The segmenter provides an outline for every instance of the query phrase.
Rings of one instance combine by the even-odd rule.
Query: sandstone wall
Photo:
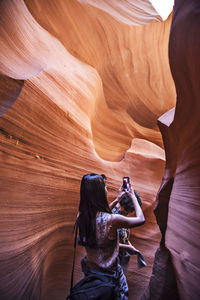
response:
[[[166,163],[164,176],[157,197],[155,212],[158,223],[162,233],[162,238],[160,247],[157,252],[152,275],[149,287],[142,299],[172,299],[195,300],[199,299],[200,295],[199,278],[200,280],[199,235],[200,226],[199,221],[200,175],[199,162],[199,151],[200,147],[199,134],[199,98],[200,92],[199,88],[200,66],[199,52],[200,46],[199,30],[200,26],[200,4],[198,0],[190,1],[186,1],[176,0],[174,9],[169,44],[169,56],[172,73],[176,87],[177,97],[176,109],[172,109],[159,118],[158,122],[164,141],[166,156]]]
[[[72,228],[76,217],[79,199],[79,189],[81,177],[88,172],[106,173],[108,180],[109,202],[114,198],[121,183],[122,176],[129,175],[135,188],[143,198],[143,208],[147,223],[143,227],[132,230],[131,241],[144,253],[148,266],[141,270],[137,270],[136,257],[132,257],[127,274],[130,291],[130,299],[139,299],[149,282],[155,252],[161,237],[153,212],[154,203],[164,170],[165,160],[162,138],[157,125],[157,118],[175,105],[175,90],[168,62],[168,45],[171,16],[164,22],[157,22],[160,18],[147,1],[139,16],[134,13],[126,15],[128,1],[124,1],[124,10],[96,7],[84,1],[45,0],[39,1],[5,0],[0,3],[1,24],[0,99],[0,180],[1,184],[0,195],[1,214],[0,219],[0,294],[2,300],[23,299],[64,299],[69,291],[73,244]],[[84,253],[80,246],[77,252],[77,260],[75,274],[75,283],[82,277],[79,262]]]

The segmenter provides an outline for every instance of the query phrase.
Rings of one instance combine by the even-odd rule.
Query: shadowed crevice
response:
[[[162,246],[156,250],[154,263],[152,275],[150,281],[149,287],[148,288],[142,297],[141,300],[176,300],[180,299],[177,287],[175,274],[169,250],[164,246]]]
[[[0,117],[2,117],[8,110],[19,96],[21,91],[24,84],[24,80],[16,80],[0,74]]]

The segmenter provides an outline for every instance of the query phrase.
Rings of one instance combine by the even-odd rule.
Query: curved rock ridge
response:
[[[164,22],[153,22],[147,25],[134,27],[118,21],[104,11],[77,1],[37,1],[7,0],[0,3],[1,24],[0,85],[1,96],[0,141],[0,211],[0,294],[2,300],[53,299],[62,300],[69,292],[70,280],[73,252],[73,240],[72,231],[78,208],[80,179],[86,173],[95,172],[100,174],[104,173],[108,178],[109,201],[113,200],[121,183],[122,177],[128,175],[142,198],[146,222],[143,227],[134,229],[131,234],[131,241],[145,256],[148,266],[142,270],[138,270],[135,256],[131,257],[131,262],[127,271],[127,275],[130,291],[130,299],[139,299],[148,284],[152,268],[154,254],[161,236],[153,212],[154,203],[164,170],[165,159],[162,147],[162,139],[155,119],[175,105],[175,90],[168,63],[168,42],[171,18]],[[77,258],[75,272],[75,283],[83,276],[80,270],[80,258],[84,255],[84,251],[80,246],[77,250]]]
[[[130,1],[114,0],[110,1],[110,0],[103,1],[105,0],[77,0],[81,3],[86,3],[98,8],[106,12],[112,16],[119,21],[126,24],[131,25],[138,25],[147,24],[151,22],[152,20],[156,20],[161,21],[162,19],[155,9],[150,1],[146,0],[141,1],[141,0]]]
[[[172,108],[175,104],[175,91],[169,67],[168,58],[168,39],[171,21],[171,17],[165,22],[153,22],[150,24],[142,26],[130,26],[118,22],[103,11],[87,5],[82,5],[76,1],[51,1],[51,6],[46,6],[46,1],[41,1],[40,4],[27,0],[26,3],[32,14],[40,24],[58,38],[69,52],[82,61],[94,67],[98,72],[102,80],[103,94],[98,97],[95,107],[94,113],[91,117],[91,121],[93,140],[97,154],[105,160],[112,161],[118,161],[122,159],[124,153],[131,145],[132,139],[136,137],[146,139],[162,147],[162,139],[157,127],[157,118],[165,112],[168,108]],[[78,17],[78,21],[74,22]]]
[[[148,157],[154,158],[158,158],[164,161],[165,161],[165,150],[160,147],[146,140],[142,139],[134,138],[136,139],[133,139],[131,147],[128,151],[129,152],[131,152],[141,154]]]
[[[47,66],[47,61],[49,52],[48,41],[52,39],[47,32],[46,32],[41,28],[30,14],[26,6],[23,1],[4,1],[6,0],[0,2],[1,14],[1,37],[0,41],[1,49],[1,57],[0,72],[15,79],[27,79],[36,75]],[[52,60],[48,60],[48,65],[50,64]]]

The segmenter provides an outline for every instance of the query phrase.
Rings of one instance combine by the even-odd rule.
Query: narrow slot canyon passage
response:
[[[199,248],[200,210],[200,139],[199,135],[200,91],[199,87],[200,69],[200,4],[198,0],[186,1],[180,0],[170,1],[164,19],[155,1],[81,0],[1,0],[0,5],[0,300],[64,300],[69,293],[73,258],[73,228],[78,211],[81,177],[88,173],[105,174],[107,178],[108,202],[112,202],[116,197],[124,176],[129,176],[133,187],[142,198],[142,208],[146,221],[143,226],[131,229],[130,241],[144,256],[147,266],[139,270],[136,255],[132,255],[125,273],[129,288],[129,300],[198,300],[200,296],[199,280],[200,270]],[[83,277],[80,262],[85,255],[84,247],[77,246],[74,276],[74,285]]]

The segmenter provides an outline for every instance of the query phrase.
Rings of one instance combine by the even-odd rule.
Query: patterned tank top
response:
[[[109,236],[110,229],[112,225],[112,214],[107,213],[103,212],[98,212],[96,218],[96,234],[97,246],[95,247],[89,248],[91,247],[85,247],[87,255],[86,260],[86,266],[90,268],[95,269],[102,271],[102,270],[109,271],[113,272],[112,271],[116,270],[118,262],[119,242],[118,235],[116,239],[111,239],[107,236]]]

